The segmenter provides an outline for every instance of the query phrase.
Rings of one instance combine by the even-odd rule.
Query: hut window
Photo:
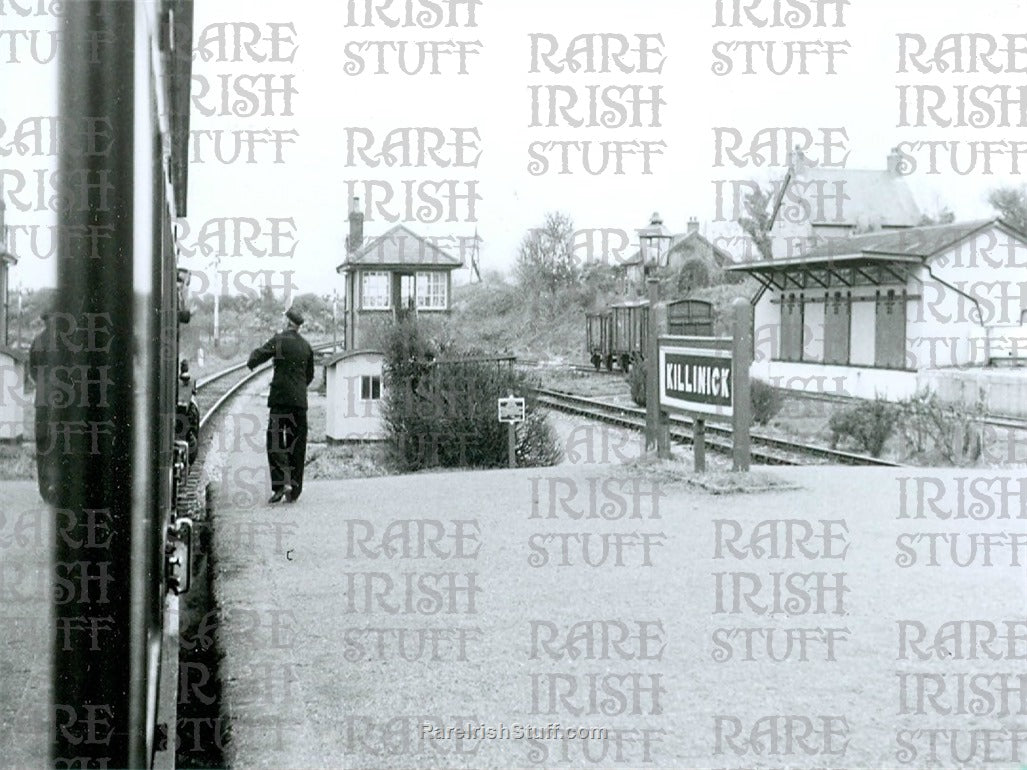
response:
[[[361,400],[368,401],[373,401],[380,400],[381,396],[381,377],[373,375],[371,376],[361,376]]]

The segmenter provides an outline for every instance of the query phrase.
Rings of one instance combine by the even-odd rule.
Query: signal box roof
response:
[[[344,262],[337,267],[337,272],[344,272],[356,269],[380,268],[386,270],[412,269],[435,270],[453,270],[463,267],[462,261],[440,248],[431,240],[418,235],[399,223],[382,235],[368,240],[359,248],[349,254]]]

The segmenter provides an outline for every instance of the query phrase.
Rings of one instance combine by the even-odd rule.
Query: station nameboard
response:
[[[699,341],[694,338],[660,337],[658,355],[660,406],[665,410],[715,416],[727,419],[732,417],[734,384],[733,380],[731,340],[708,339]]]

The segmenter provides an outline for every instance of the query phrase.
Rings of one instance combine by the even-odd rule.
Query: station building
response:
[[[770,232],[773,258],[791,258],[800,256],[827,240],[874,232],[892,232],[922,225],[923,216],[902,173],[902,157],[896,149],[888,155],[885,169],[859,169],[816,166],[797,148],[791,155],[789,167],[783,179],[777,184],[772,204]]]
[[[346,241],[347,256],[336,271],[344,277],[344,352],[328,361],[326,372],[327,396],[327,438],[332,441],[355,440],[375,440],[385,437],[380,422],[380,401],[384,397],[383,356],[380,350],[382,330],[408,315],[445,316],[452,311],[452,273],[463,266],[461,261],[402,224],[396,225],[378,237],[365,239],[363,233],[364,215],[359,209],[359,200],[354,197],[349,214],[349,235]]]
[[[754,376],[782,388],[837,393],[866,398],[904,399],[928,385],[938,389],[949,374],[970,368],[1027,361],[1027,237],[998,218],[941,225],[884,229],[865,234],[820,239],[800,255],[752,262],[730,268],[748,273],[762,285],[754,303]],[[995,413],[1016,413],[1015,404],[993,407]]]

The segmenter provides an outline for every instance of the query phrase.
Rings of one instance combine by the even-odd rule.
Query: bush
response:
[[[525,376],[508,365],[476,360],[441,363],[437,361],[439,347],[423,337],[415,321],[409,320],[393,327],[384,342],[386,395],[383,404],[383,421],[386,429],[389,460],[401,471],[413,471],[435,467],[502,467],[508,463],[507,426],[497,420],[497,399],[511,394],[526,395],[531,384]],[[560,460],[561,450],[549,423],[529,397],[527,401],[526,420],[518,429],[518,456],[524,464],[550,465]]]
[[[631,365],[627,376],[632,400],[640,407],[646,407],[646,367],[643,361],[634,361]]]
[[[986,415],[985,404],[981,400],[971,409],[947,406],[939,402],[935,394],[929,390],[924,390],[899,403],[899,427],[904,437],[908,454],[928,458],[932,465],[939,461],[954,465],[977,462],[982,452],[982,435],[981,422]]]
[[[830,418],[829,427],[832,435],[831,446],[836,449],[841,441],[845,440],[855,445],[857,449],[876,457],[880,456],[884,446],[896,429],[897,407],[883,398],[878,397],[874,401],[849,407],[836,413]]]
[[[518,467],[535,467],[556,465],[563,459],[563,453],[554,430],[543,411],[535,409],[526,414],[526,420],[515,428],[517,443],[515,452]]]
[[[767,425],[780,411],[783,405],[783,397],[777,389],[761,380],[754,379],[750,382],[753,423],[760,425]]]

